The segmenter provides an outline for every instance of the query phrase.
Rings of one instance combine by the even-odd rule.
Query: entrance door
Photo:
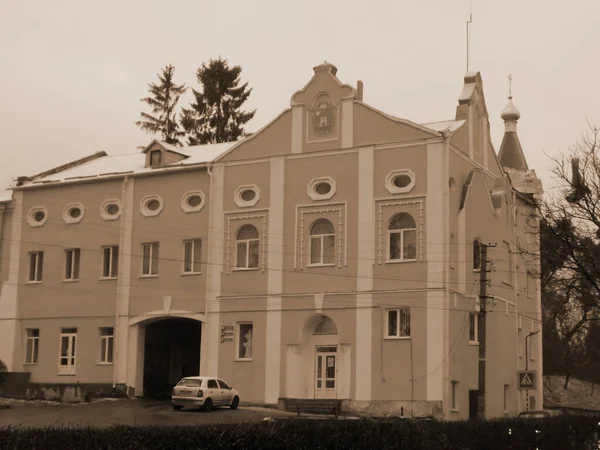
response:
[[[337,397],[337,346],[329,346],[327,347],[316,347],[315,387],[315,398],[329,399]]]
[[[477,419],[478,407],[478,390],[469,390],[469,420],[473,420]]]

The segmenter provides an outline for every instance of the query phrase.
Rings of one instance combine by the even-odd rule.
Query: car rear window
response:
[[[187,379],[182,379],[178,384],[178,386],[198,387],[201,387],[202,381],[203,380]]]

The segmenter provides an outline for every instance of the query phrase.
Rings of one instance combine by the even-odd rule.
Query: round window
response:
[[[318,183],[315,187],[315,191],[320,195],[324,195],[328,194],[331,190],[332,189],[331,184],[330,184],[326,182],[320,182],[322,183]]]
[[[241,194],[241,199],[244,201],[249,202],[253,200],[256,196],[256,192],[254,190],[248,189],[246,190],[244,190]]]
[[[159,201],[155,199],[149,200],[146,204],[147,209],[151,211],[155,211],[159,209],[160,207],[161,206]]]
[[[38,212],[35,212],[33,217],[36,222],[41,222],[44,220],[46,216],[45,212],[41,211],[36,211]]]
[[[114,203],[110,203],[106,208],[106,212],[110,215],[113,216],[118,214],[120,209],[118,205]]]
[[[76,207],[69,209],[69,216],[74,219],[76,219],[80,217],[82,213],[81,209],[77,207]]]
[[[193,208],[200,206],[202,202],[202,197],[199,195],[195,194],[188,197],[187,202],[188,206],[189,206]]]
[[[393,182],[394,186],[398,187],[399,188],[404,188],[410,185],[411,181],[412,181],[410,176],[403,174],[394,178]]]

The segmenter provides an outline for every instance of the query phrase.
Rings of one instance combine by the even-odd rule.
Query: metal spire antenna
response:
[[[470,16],[469,21],[466,22],[466,27],[467,53],[466,63],[467,67],[467,73],[469,70],[469,63],[470,43],[470,26],[472,22],[472,12],[470,12]],[[472,11],[472,2],[470,10]]]
[[[509,73],[508,77],[509,83],[509,99],[512,99],[512,84],[513,78],[511,74]]]

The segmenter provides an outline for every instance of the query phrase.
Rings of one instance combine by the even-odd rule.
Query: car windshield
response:
[[[198,387],[201,387],[202,381],[203,380],[191,379],[182,379],[178,384],[178,386]]]

